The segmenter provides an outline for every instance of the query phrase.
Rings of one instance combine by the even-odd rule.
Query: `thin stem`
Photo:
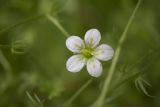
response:
[[[47,14],[46,16],[59,30],[65,35],[63,36],[69,37],[69,34],[58,21],[58,20],[51,16],[52,15]]]
[[[11,46],[12,45],[3,44],[5,45],[0,44],[0,49],[2,47],[6,48],[10,48]]]
[[[40,18],[44,16],[45,15],[35,15],[37,16],[33,16],[23,20],[17,23],[13,24],[12,24],[1,29],[0,30],[0,34],[7,31],[20,25],[22,25],[26,23]]]
[[[1,84],[0,89],[0,95],[1,95],[5,92],[8,87],[9,83],[10,84],[13,77],[12,70],[11,66],[7,59],[5,57],[1,50],[0,51],[0,63],[6,72],[6,80]]]
[[[119,42],[121,45],[124,41],[127,35],[126,35],[131,24],[132,23],[136,13],[142,1],[143,0],[138,0],[138,2],[129,20],[125,28],[123,33],[122,34],[121,38],[120,38]]]
[[[12,69],[10,64],[6,58],[5,57],[1,50],[0,51],[0,62],[6,72],[6,74],[7,80],[11,80],[12,78]]]
[[[66,102],[63,106],[65,107],[70,105],[80,94],[84,89],[86,89],[87,86],[90,85],[93,79],[93,78],[89,79],[76,93],[67,101]]]
[[[121,48],[124,41],[126,37],[126,35],[131,24],[132,23],[136,13],[141,3],[141,0],[139,0],[129,20],[124,30],[124,32],[123,32],[119,41],[119,44],[115,52],[114,58],[112,62],[111,66],[109,70],[109,72],[105,80],[105,82],[101,93],[100,94],[99,98],[98,98],[96,103],[96,107],[102,107],[104,102],[104,100],[109,91],[109,87],[110,87],[111,80],[115,71],[116,66],[119,58],[120,54],[122,48]]]

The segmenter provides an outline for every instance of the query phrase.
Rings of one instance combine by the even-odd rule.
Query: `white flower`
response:
[[[94,77],[99,77],[102,73],[102,69],[103,71],[102,65],[99,60],[103,61],[107,61],[111,59],[113,56],[114,52],[112,48],[109,45],[105,44],[101,44],[100,46],[96,46],[99,44],[101,37],[101,36],[100,32],[96,29],[91,29],[87,31],[84,38],[84,42],[80,37],[76,36],[69,36],[71,37],[67,38],[66,43],[67,48],[75,54],[71,57],[69,58],[66,64],[67,70],[71,72],[78,72],[86,65],[89,74]]]

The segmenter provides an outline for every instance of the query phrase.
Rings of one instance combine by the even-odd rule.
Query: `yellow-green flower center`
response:
[[[82,49],[82,52],[81,52],[84,57],[87,58],[91,58],[93,56],[92,51],[93,53],[93,49],[91,48],[86,48]]]

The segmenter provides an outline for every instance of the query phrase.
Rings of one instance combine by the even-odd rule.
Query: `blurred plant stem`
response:
[[[12,71],[12,69],[10,64],[3,54],[1,50],[0,51],[0,62],[4,70],[5,72],[6,70],[6,80],[3,80],[5,81],[1,84],[0,89],[0,95],[4,93],[4,92],[7,88],[11,81],[12,81],[13,77],[12,74],[13,76]]]
[[[11,46],[12,45],[4,44],[0,44],[0,49],[1,47],[4,48],[10,48]]]
[[[59,22],[57,19],[48,14],[46,16],[59,30],[65,35],[63,36],[69,37],[69,34]]]
[[[44,107],[43,104],[39,98],[35,93],[33,98],[33,96],[31,96],[31,95],[27,90],[26,93],[30,101],[32,106],[35,107]]]
[[[108,94],[110,85],[113,75],[115,71],[116,66],[120,55],[121,49],[122,51],[122,46],[124,42],[124,41],[126,38],[128,30],[131,24],[132,23],[136,13],[140,5],[142,0],[139,0],[129,20],[124,30],[124,31],[121,36],[118,43],[119,43],[119,44],[116,49],[114,57],[110,68],[107,76],[105,80],[105,82],[102,90],[99,97],[98,98],[96,102],[96,103],[97,104],[92,106],[98,107],[102,107],[106,96]]]
[[[91,79],[90,79],[83,85],[82,86],[70,99],[65,102],[67,103],[64,103],[63,107],[70,107],[71,103],[80,95],[78,94],[82,94],[81,93],[85,88],[86,90],[86,88],[90,83],[91,85],[91,83],[93,79],[92,77]]]
[[[36,16],[32,16],[17,23],[9,25],[1,29],[0,30],[0,34],[7,31],[20,25],[22,25],[28,22],[30,22],[38,19],[44,17],[44,15],[34,15]]]

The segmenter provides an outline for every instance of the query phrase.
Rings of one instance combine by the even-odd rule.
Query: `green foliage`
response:
[[[151,84],[150,84],[145,80],[141,77],[138,77],[135,81],[135,85],[138,90],[143,92],[145,95],[150,96],[152,95],[149,95],[149,94],[146,89],[145,85],[150,86],[151,88]]]
[[[36,94],[35,93],[33,98],[29,93],[30,92],[26,92],[27,95],[33,107],[43,107],[43,104],[42,103]]]
[[[108,73],[112,60],[107,62],[103,62],[103,75],[90,81],[90,77],[84,68],[80,73],[71,73],[66,70],[66,61],[71,54],[66,48],[65,43],[66,37],[70,36],[69,34],[83,37],[86,31],[91,28],[96,28],[101,31],[102,39],[102,43],[106,43],[112,46],[115,50],[118,45],[118,42],[126,24],[138,0],[101,0],[103,1],[95,0],[0,0],[0,98],[0,107],[59,107],[63,106],[82,107],[88,107],[92,105],[99,96],[106,77]],[[143,0],[143,1],[129,30],[128,29],[127,37],[121,49],[122,49],[109,88],[108,93],[105,97],[104,102],[104,106],[115,107],[159,107],[160,88],[159,84],[160,78],[160,31],[159,21],[160,17],[159,12],[160,8],[159,6],[160,0]],[[143,93],[142,95],[135,89],[135,85],[139,91]]]

